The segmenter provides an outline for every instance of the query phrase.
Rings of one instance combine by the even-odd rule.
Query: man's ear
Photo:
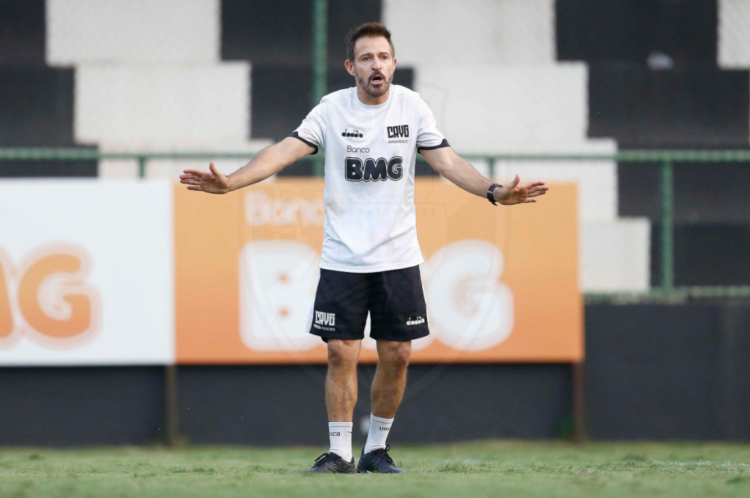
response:
[[[345,67],[348,73],[352,76],[354,76],[355,75],[352,62],[350,60],[346,59],[345,62]]]

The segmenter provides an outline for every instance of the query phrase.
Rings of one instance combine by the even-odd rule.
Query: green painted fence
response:
[[[674,260],[674,198],[673,181],[674,169],[682,163],[701,162],[707,163],[750,162],[750,151],[740,150],[633,150],[607,154],[505,154],[490,156],[485,155],[461,154],[466,159],[487,161],[490,169],[490,177],[494,176],[495,165],[499,162],[548,161],[604,161],[657,163],[661,170],[661,275],[662,285],[645,292],[623,293],[586,293],[586,302],[610,302],[621,303],[651,301],[682,302],[691,299],[716,299],[723,298],[750,299],[750,286],[695,286],[687,287],[675,285]],[[105,153],[92,149],[37,148],[0,148],[0,169],[3,160],[24,161],[77,161],[126,160],[138,162],[140,176],[144,178],[147,164],[150,160],[165,159],[205,160],[236,159],[251,159],[251,155],[247,153],[184,152],[174,153]],[[318,175],[322,174],[322,166],[314,168]]]

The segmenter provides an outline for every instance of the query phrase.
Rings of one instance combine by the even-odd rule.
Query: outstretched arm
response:
[[[485,178],[468,162],[456,154],[451,147],[444,147],[436,149],[423,150],[422,155],[431,167],[454,184],[469,192],[482,197],[486,197],[487,191],[493,182]],[[517,174],[512,182],[494,190],[494,199],[502,205],[511,205],[537,202],[534,198],[545,194],[550,188],[540,181],[520,183],[520,178]]]
[[[187,189],[215,194],[224,194],[243,187],[257,183],[279,172],[291,164],[316,150],[313,147],[293,137],[288,137],[280,142],[264,149],[253,158],[248,164],[227,176],[221,173],[211,161],[208,171],[190,169],[184,170],[184,174],[180,176],[180,183],[188,185]]]

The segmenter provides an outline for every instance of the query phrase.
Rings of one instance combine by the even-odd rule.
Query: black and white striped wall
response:
[[[605,152],[634,148],[746,148],[750,139],[750,2],[743,0],[464,0],[329,0],[329,89],[352,85],[343,68],[345,32],[362,21],[381,20],[392,30],[400,67],[395,81],[418,90],[433,108],[444,132],[458,151],[489,154],[505,152]],[[204,150],[254,151],[289,134],[311,107],[312,57],[312,2],[308,0],[131,0],[21,0],[0,2],[0,146],[95,147],[105,151]],[[651,237],[659,220],[658,171],[653,166],[603,163],[500,164],[495,175],[501,180],[515,173],[558,181],[576,181],[580,187],[582,288],[588,291],[642,290],[658,282],[658,237]],[[750,185],[750,171],[743,165],[691,165],[676,168],[677,284],[750,284],[750,250],[750,208],[745,192]],[[103,161],[99,164],[4,163],[0,175],[134,177],[136,164]],[[693,261],[717,250],[733,263],[706,275]],[[164,162],[149,167],[149,176],[171,176],[184,163]],[[284,172],[293,175],[310,174],[304,162]],[[487,172],[487,164],[480,161],[475,166]]]

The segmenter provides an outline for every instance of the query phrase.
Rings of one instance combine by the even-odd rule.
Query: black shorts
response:
[[[331,339],[355,340],[364,338],[365,323],[369,311],[371,320],[370,338],[391,341],[408,341],[429,335],[425,302],[419,266],[409,268],[372,273],[358,273],[344,272],[321,269],[309,333],[322,337],[324,341]]]

